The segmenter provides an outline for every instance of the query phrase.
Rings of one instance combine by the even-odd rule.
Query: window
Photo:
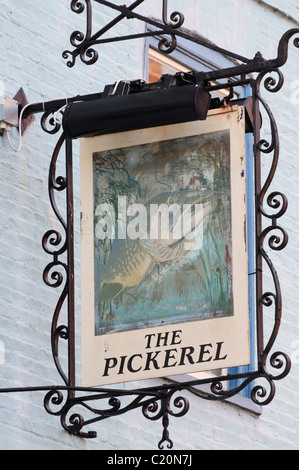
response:
[[[148,53],[148,82],[150,83],[158,81],[163,74],[173,74],[180,71],[185,72],[191,71],[190,69],[182,65],[152,48],[150,46]]]
[[[219,69],[232,67],[233,63],[221,54],[208,49],[183,39],[178,39],[178,44],[176,50],[172,53],[170,57],[165,55],[158,51],[159,37],[152,37],[148,39],[147,49],[147,54],[145,62],[145,75],[150,83],[158,81],[163,74],[174,74],[179,71],[186,72],[191,70],[204,72]],[[254,244],[255,242],[254,219],[254,183],[252,134],[246,134],[246,155],[247,189],[247,216],[248,248],[248,269],[250,324],[251,365],[227,370],[218,370],[211,372],[195,374],[191,376],[200,379],[220,376],[228,373],[235,374],[249,371],[254,369],[255,347],[255,268]],[[253,403],[249,398],[251,388],[249,385],[236,396],[228,400],[230,402],[259,414],[261,413],[261,407]],[[234,87],[235,98],[244,98],[249,95],[250,91],[247,87],[238,87]],[[213,92],[212,97],[218,97],[222,99],[230,92],[227,90],[218,90]],[[209,393],[209,386],[201,386],[199,387],[194,387],[194,391],[199,393]],[[184,376],[167,377],[174,381],[184,382],[192,377]],[[234,388],[238,385],[237,380],[227,382],[227,387]]]

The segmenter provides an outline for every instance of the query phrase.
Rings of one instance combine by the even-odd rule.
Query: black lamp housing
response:
[[[118,132],[166,125],[197,120],[205,120],[210,106],[211,95],[202,84],[193,84],[178,86],[170,86],[138,92],[128,92],[119,96],[115,94],[110,95],[106,93],[99,99],[69,103],[65,110],[63,117],[63,126],[66,136],[72,138],[88,137]]]

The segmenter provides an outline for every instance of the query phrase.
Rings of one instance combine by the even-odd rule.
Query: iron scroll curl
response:
[[[237,77],[243,68],[246,74],[249,67],[258,73],[257,79],[243,78],[241,83],[251,85],[255,111],[254,132],[254,160],[256,175],[260,172],[261,159],[263,155],[273,155],[269,172],[263,183],[257,176],[256,185],[256,256],[258,273],[257,278],[257,294],[256,309],[258,318],[257,367],[251,372],[232,375],[228,374],[216,379],[194,380],[179,384],[161,385],[161,387],[122,391],[113,389],[80,389],[61,368],[59,361],[58,341],[62,339],[69,342],[70,326],[62,324],[58,326],[61,306],[70,294],[68,281],[73,274],[72,267],[59,261],[59,256],[70,248],[69,230],[70,220],[63,221],[55,205],[55,191],[66,191],[70,182],[66,177],[55,177],[56,160],[66,138],[63,133],[56,145],[50,167],[49,186],[50,201],[66,234],[66,242],[62,243],[62,236],[54,230],[47,231],[43,240],[44,250],[54,258],[45,270],[44,282],[56,288],[62,284],[64,277],[58,272],[62,267],[66,274],[65,288],[55,308],[52,332],[53,355],[56,366],[67,387],[68,394],[65,399],[59,388],[50,390],[45,397],[45,410],[51,414],[60,416],[63,428],[72,434],[83,437],[96,437],[95,431],[84,432],[83,428],[101,420],[122,414],[137,408],[141,408],[143,416],[151,421],[161,420],[163,429],[162,438],[158,444],[159,448],[173,448],[168,429],[171,417],[182,417],[189,411],[188,399],[180,395],[182,391],[194,393],[194,386],[208,384],[210,388],[209,393],[199,394],[205,400],[222,401],[232,397],[252,383],[251,398],[254,403],[263,406],[268,405],[274,398],[276,389],[275,382],[284,378],[290,372],[291,362],[287,354],[281,351],[272,351],[278,334],[282,316],[282,296],[278,276],[267,250],[282,251],[288,243],[287,231],[278,223],[288,209],[287,197],[280,191],[271,189],[279,159],[279,134],[273,113],[262,95],[261,88],[271,93],[278,93],[284,85],[284,77],[279,67],[287,61],[288,44],[292,36],[299,34],[299,28],[285,33],[279,44],[277,58],[272,61],[267,61],[258,56],[252,61],[244,61],[244,65],[237,66],[229,75]],[[262,326],[264,310],[274,309],[274,318],[273,327],[265,346]],[[72,44],[81,44],[80,54],[88,49],[91,35],[91,25],[89,20],[85,36],[76,31],[72,37]],[[270,141],[260,138],[260,108],[264,111],[267,117],[270,130]],[[167,45],[170,49],[175,41],[174,29],[179,28],[183,21],[183,16],[176,12],[170,16],[173,43]],[[265,264],[273,280],[274,289],[263,291],[263,268]],[[60,129],[48,111],[42,118],[43,124],[48,119],[51,128],[47,131],[55,135]],[[72,10],[79,14],[84,11],[84,5],[80,2],[72,1]],[[235,85],[230,81],[221,86],[231,91],[241,81],[237,79]],[[79,407],[93,416],[89,419],[85,419],[81,412],[76,411]],[[122,17],[134,16],[132,10],[122,9]],[[238,386],[225,388],[224,384],[237,379]],[[165,7],[162,21],[169,27]],[[87,14],[90,13],[90,2],[86,1]],[[294,45],[299,48],[299,38],[295,38]],[[262,229],[262,220],[268,221],[268,225]],[[73,353],[70,357],[73,368],[75,359]],[[80,391],[89,394],[81,396],[75,396]],[[49,277],[50,269],[54,269],[50,281]],[[212,74],[208,72],[206,83]],[[224,70],[223,74],[226,78],[228,71]],[[108,4],[109,2],[100,1],[97,3]],[[181,392],[175,399],[176,392]]]
[[[15,389],[0,389],[0,393],[9,393],[35,391],[46,391],[44,406],[47,413],[60,418],[62,427],[71,434],[85,438],[95,438],[97,433],[93,430],[84,432],[86,428],[102,420],[120,415],[140,408],[144,417],[150,421],[162,421],[162,438],[159,443],[159,448],[173,448],[169,433],[170,419],[184,417],[189,410],[189,403],[183,392],[194,394],[195,386],[209,385],[209,392],[196,393],[205,400],[222,401],[232,397],[252,383],[251,398],[253,402],[263,406],[268,405],[275,396],[276,382],[287,376],[291,367],[291,360],[285,352],[274,349],[282,318],[282,295],[278,274],[268,252],[281,252],[288,244],[288,234],[280,222],[288,207],[287,197],[279,190],[271,190],[278,165],[280,145],[278,131],[274,116],[261,91],[262,85],[267,93],[277,93],[283,88],[284,78],[280,69],[287,61],[290,41],[294,36],[293,45],[299,49],[299,28],[288,30],[280,39],[276,59],[266,60],[259,53],[252,59],[227,51],[188,34],[180,29],[184,22],[184,16],[178,11],[168,15],[168,1],[163,0],[162,21],[156,21],[136,13],[135,9],[145,1],[136,0],[129,7],[116,5],[106,0],[94,0],[94,2],[118,12],[118,16],[96,32],[92,32],[92,0],[71,0],[71,9],[74,14],[86,15],[85,31],[76,30],[71,34],[70,41],[74,49],[62,52],[68,67],[73,67],[78,56],[87,65],[95,64],[99,56],[94,46],[110,42],[135,39],[158,34],[163,36],[160,48],[166,53],[171,53],[176,48],[176,38],[181,37],[223,53],[239,62],[229,69],[213,70],[187,77],[212,89],[210,82],[222,79],[221,88],[232,91],[239,85],[249,85],[252,91],[254,119],[253,124],[254,141],[256,236],[256,311],[258,336],[257,340],[256,367],[249,372],[224,375],[215,379],[190,380],[183,383],[163,383],[157,387],[151,387],[128,390],[80,387],[75,384],[75,343],[74,248],[72,140],[63,133],[56,114],[63,110],[66,100],[48,103],[45,110],[45,103],[28,106],[23,117],[36,113],[42,113],[41,126],[46,133],[55,137],[61,132],[55,145],[49,167],[48,182],[49,201],[59,224],[59,228],[52,228],[46,231],[41,241],[42,248],[50,259],[43,271],[43,280],[47,286],[60,292],[53,313],[51,328],[51,344],[53,360],[63,384],[54,386],[26,387]],[[124,19],[142,21],[154,27],[155,31],[121,37],[101,38],[104,34]],[[260,138],[260,108],[266,114],[270,131],[270,140]],[[268,338],[264,345],[263,315],[273,310],[273,325]],[[263,182],[260,175],[261,161],[264,155],[272,157],[268,174]],[[265,268],[272,279],[273,288],[264,288],[263,279]],[[63,159],[65,166],[65,175],[56,175],[58,159]],[[66,215],[62,216],[56,200],[58,193],[62,197]],[[225,388],[225,384],[238,380],[238,386]],[[87,97],[75,97],[69,101],[91,99]],[[66,353],[61,353],[61,346],[66,347]],[[257,73],[257,78],[252,78],[251,73]],[[62,366],[62,356],[67,366]]]

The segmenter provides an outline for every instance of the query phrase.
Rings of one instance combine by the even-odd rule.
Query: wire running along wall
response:
[[[280,224],[280,220],[287,210],[287,198],[282,192],[271,189],[279,158],[279,136],[274,117],[262,93],[262,88],[271,93],[280,92],[284,80],[280,68],[287,61],[289,41],[299,33],[299,29],[292,29],[285,33],[279,42],[277,58],[267,61],[259,53],[251,60],[209,44],[180,30],[184,20],[182,13],[174,12],[168,17],[166,0],[162,2],[162,23],[137,14],[134,9],[145,0],[134,1],[129,7],[115,5],[105,0],[95,0],[95,2],[117,11],[120,15],[96,33],[92,33],[92,3],[88,0],[81,2],[72,0],[71,10],[77,14],[86,13],[86,32],[74,31],[70,40],[74,49],[63,53],[69,67],[74,66],[77,56],[88,65],[94,64],[99,58],[97,51],[91,47],[113,41],[131,40],[150,35],[164,36],[160,41],[159,49],[165,53],[171,53],[176,47],[176,37],[180,36],[223,53],[239,62],[236,66],[226,69],[188,75],[188,80],[202,83],[208,91],[218,88],[229,89],[231,97],[234,87],[247,84],[251,87],[253,103],[254,168],[255,178],[255,241],[256,285],[256,328],[257,334],[256,369],[250,372],[224,375],[215,379],[194,380],[183,383],[164,383],[160,386],[129,390],[109,388],[89,388],[76,386],[75,375],[75,359],[74,226],[72,140],[62,131],[57,116],[71,102],[91,99],[91,95],[29,106],[23,116],[42,112],[41,125],[45,132],[55,135],[60,132],[60,136],[54,149],[49,169],[48,187],[50,203],[61,226],[61,231],[51,229],[46,232],[42,241],[43,248],[51,258],[43,273],[44,282],[51,288],[61,288],[61,293],[54,310],[51,331],[51,340],[53,360],[63,382],[62,386],[32,387],[13,389],[2,389],[0,393],[45,390],[44,406],[47,412],[60,418],[63,428],[72,434],[87,438],[97,437],[95,431],[85,431],[86,427],[96,422],[123,414],[139,407],[144,417],[150,420],[162,420],[162,437],[158,445],[161,449],[165,446],[172,448],[173,444],[169,434],[169,417],[183,417],[189,410],[189,402],[183,395],[184,391],[193,392],[195,385],[209,385],[210,393],[199,393],[204,400],[222,401],[235,395],[252,383],[251,399],[255,404],[268,405],[275,396],[275,383],[286,376],[291,368],[290,360],[286,353],[281,351],[272,352],[279,329],[282,316],[282,297],[278,275],[268,253],[268,248],[275,251],[282,251],[288,243],[287,233]],[[157,28],[155,32],[104,39],[99,39],[122,20],[134,18]],[[274,321],[269,340],[264,345],[263,316],[270,308],[274,309]],[[267,178],[262,182],[261,169],[262,157],[267,154],[273,158]],[[262,125],[270,128],[270,142],[261,138],[261,109],[269,120]],[[263,291],[263,279],[265,267],[272,278],[274,287],[272,291]],[[56,201],[57,192],[64,195],[66,216],[60,214]],[[60,346],[62,342],[66,345],[68,365],[65,369],[60,362]],[[65,176],[56,175],[58,159],[63,160],[65,167]],[[237,380],[238,386],[225,388],[224,383]],[[224,84],[213,86],[209,82],[226,79]],[[66,307],[67,319],[62,321],[62,311]],[[295,37],[294,46],[299,48],[299,37]],[[250,73],[257,73],[256,79],[251,77]]]

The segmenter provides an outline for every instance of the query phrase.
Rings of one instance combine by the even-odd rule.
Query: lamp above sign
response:
[[[81,101],[71,103],[66,107],[63,118],[63,125],[66,135],[71,138],[101,135],[117,132],[191,121],[198,119],[205,120],[209,109],[211,98],[210,94],[202,84],[188,82],[187,78],[183,82],[181,73],[174,76],[164,75],[158,85],[154,89],[140,81],[131,82],[123,81],[106,87],[100,99]],[[194,74],[185,74],[191,77],[194,82]]]

